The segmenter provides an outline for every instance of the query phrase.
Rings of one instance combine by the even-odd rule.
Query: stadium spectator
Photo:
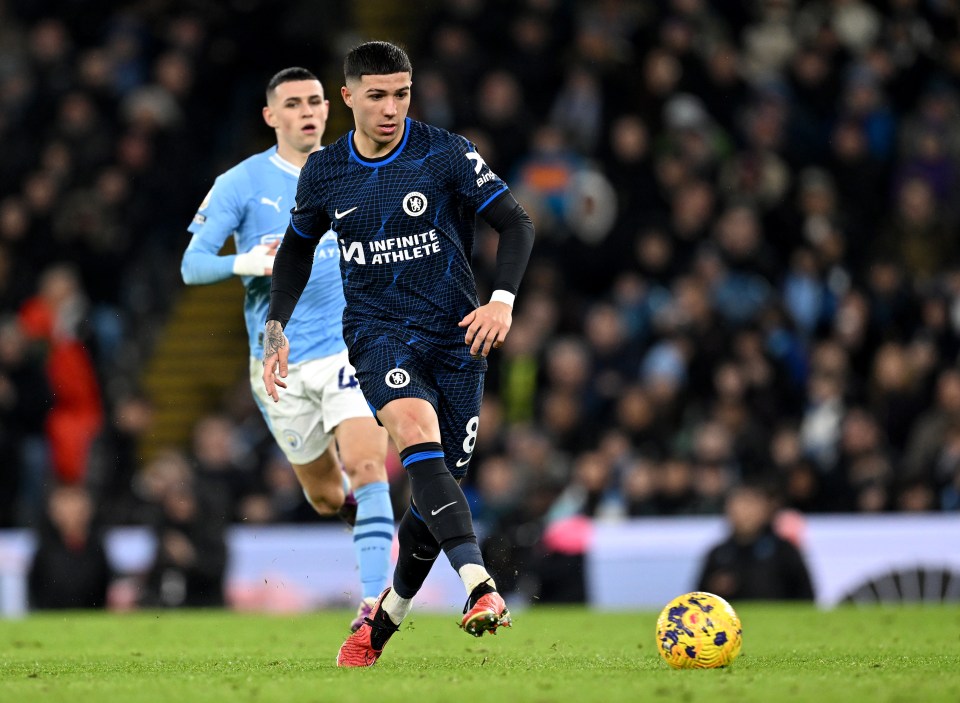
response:
[[[225,531],[226,524],[220,503],[213,499],[206,489],[197,483],[192,474],[188,473],[158,486],[159,491],[157,495],[158,517],[152,528],[156,541],[155,553],[145,580],[141,604],[148,607],[210,607],[223,606],[225,602],[223,581],[228,558]]]
[[[884,251],[890,259],[902,262],[909,276],[918,283],[925,283],[931,280],[937,272],[956,264],[957,248],[953,237],[949,233],[949,223],[938,210],[938,205],[929,182],[919,177],[914,176],[906,179],[896,190],[897,206],[895,216],[884,229],[881,243]]]
[[[132,393],[119,398],[112,409],[110,420],[92,443],[86,484],[95,502],[99,521],[104,524],[115,525],[139,524],[143,522],[143,501],[134,493],[134,483],[140,468],[140,442],[153,427],[154,409],[149,399],[144,394]]]
[[[909,477],[924,476],[930,479],[936,474],[939,463],[938,454],[945,451],[949,453],[953,444],[947,440],[953,434],[954,428],[960,426],[960,372],[955,368],[948,368],[941,371],[937,378],[933,403],[912,424],[902,465],[902,474]]]
[[[775,501],[766,489],[757,485],[741,484],[732,490],[727,498],[725,508],[730,534],[724,541],[710,549],[704,560],[696,585],[696,589],[714,593],[734,602],[753,599],[766,600],[812,600],[814,595],[809,575],[801,554],[797,547],[775,533],[772,526],[775,510]]]
[[[48,477],[48,455],[44,432],[44,422],[53,401],[44,366],[42,352],[30,345],[18,320],[14,317],[6,317],[0,323],[0,446],[7,463],[0,475],[0,527],[10,527],[20,524],[33,524],[41,515],[45,481]]]
[[[93,360],[86,346],[79,336],[79,326],[85,315],[86,300],[75,269],[65,265],[57,265],[46,270],[40,280],[37,294],[24,302],[19,312],[20,323],[28,338],[46,346],[45,368],[49,386],[53,394],[53,404],[45,419],[45,429],[49,445],[51,466],[55,480],[67,483],[80,483],[86,475],[90,447],[103,422],[102,395]]]
[[[546,519],[552,523],[576,515],[591,517],[603,517],[608,514],[615,514],[619,512],[619,497],[615,480],[614,467],[609,457],[598,451],[580,454],[574,465],[570,482],[551,507]]]
[[[100,525],[95,521],[95,507],[90,496],[83,487],[75,485],[59,485],[51,490],[47,503],[46,515],[37,532],[38,544],[29,569],[28,584],[30,605],[34,609],[102,608],[106,606],[108,588],[112,578],[112,571],[107,559],[106,549]]]
[[[260,490],[259,477],[255,472],[251,454],[230,419],[221,413],[202,417],[194,427],[190,456],[197,483],[205,494],[215,502],[215,509],[219,518],[225,522],[240,521],[243,517],[242,506],[245,499]]]

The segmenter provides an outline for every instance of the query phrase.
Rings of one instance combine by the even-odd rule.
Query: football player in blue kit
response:
[[[410,480],[412,500],[398,527],[399,554],[392,585],[383,591],[371,616],[341,647],[337,661],[341,667],[373,665],[405,616],[441,550],[464,582],[468,600],[460,627],[476,637],[511,623],[508,609],[483,563],[468,504],[457,480],[464,477],[476,440],[487,354],[502,344],[511,327],[513,303],[533,245],[534,229],[527,214],[466,138],[408,118],[413,69],[404,50],[385,42],[368,42],[353,49],[345,58],[342,97],[354,114],[355,129],[322,151],[311,155],[301,173],[292,219],[276,258],[264,345],[264,387],[275,400],[287,381],[289,347],[284,327],[297,347],[298,341],[288,325],[310,272],[315,250],[331,225],[339,244],[346,305],[343,316],[344,337],[363,393],[394,441]],[[499,233],[494,290],[488,303],[479,302],[471,264],[477,214]]]
[[[340,320],[345,303],[340,275],[338,246],[334,232],[320,232],[309,280],[305,282],[297,317],[287,328],[299,343],[290,355],[284,403],[271,403],[262,382],[263,329],[267,314],[274,255],[289,221],[301,169],[310,154],[320,149],[329,107],[320,81],[308,70],[296,67],[282,70],[268,82],[263,118],[276,132],[277,145],[252,156],[220,175],[188,228],[193,235],[182,259],[181,273],[186,284],[209,284],[237,275],[245,285],[244,314],[249,337],[251,385],[254,397],[275,439],[291,463],[310,504],[321,516],[341,512],[352,486],[357,514],[350,516],[362,587],[362,598],[352,630],[363,624],[388,580],[394,521],[385,467],[387,434],[376,422],[361,392],[344,345]],[[238,255],[219,255],[223,243],[233,235]]]

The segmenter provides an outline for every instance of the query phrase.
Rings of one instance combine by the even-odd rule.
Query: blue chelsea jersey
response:
[[[217,253],[230,235],[234,237],[238,254],[249,250],[254,246],[282,239],[290,220],[290,209],[294,206],[299,169],[279,157],[275,147],[250,157],[219,176],[204,200],[188,230],[194,234],[187,250],[196,249]],[[345,303],[339,268],[339,251],[333,232],[321,233],[309,281],[285,330],[286,335],[291,339],[290,362],[295,363],[336,354],[345,348],[342,332],[342,316]],[[262,358],[262,336],[269,304],[271,281],[270,276],[243,276],[242,281],[245,288],[244,313],[252,357]]]
[[[475,216],[508,190],[506,185],[486,164],[473,145],[462,136],[407,118],[402,142],[386,157],[374,161],[360,156],[353,147],[353,130],[321,152],[311,154],[301,174],[291,224],[301,236],[322,237],[315,224],[319,213],[326,213],[338,238],[344,293],[347,301],[343,329],[348,344],[360,337],[387,331],[443,343],[462,342],[463,332],[457,324],[465,315],[479,306],[471,262],[475,236]]]

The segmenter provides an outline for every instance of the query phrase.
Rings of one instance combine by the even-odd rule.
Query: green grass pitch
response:
[[[21,620],[0,622],[0,701],[59,703],[216,702],[351,703],[473,701],[480,703],[614,701],[781,701],[852,702],[960,701],[960,608],[953,606],[864,607],[822,611],[803,606],[734,604],[743,621],[744,643],[741,655],[728,670],[674,671],[659,659],[654,643],[655,612],[599,613],[580,608],[536,608],[515,614],[515,626],[493,637],[471,638],[457,629],[458,615],[413,614],[390,643],[379,663],[369,670],[336,670],[334,660],[351,615],[344,611],[291,616],[240,614],[220,611],[113,614],[69,613],[37,615]]]

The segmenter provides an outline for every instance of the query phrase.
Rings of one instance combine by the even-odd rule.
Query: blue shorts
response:
[[[401,398],[421,398],[431,403],[437,412],[441,439],[447,467],[456,479],[465,476],[476,441],[487,359],[472,357],[462,339],[446,346],[417,339],[403,341],[388,333],[377,336],[368,336],[355,340],[349,350],[350,361],[356,370],[356,377],[365,398],[375,413],[391,401]]]

